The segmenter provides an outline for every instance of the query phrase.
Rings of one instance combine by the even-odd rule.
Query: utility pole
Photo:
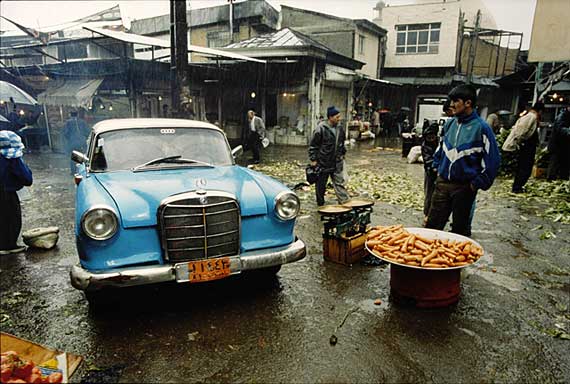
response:
[[[235,0],[227,0],[229,4],[229,31],[230,43],[234,43],[233,32],[233,1]]]
[[[171,62],[170,73],[172,113],[172,117],[187,117],[185,111],[185,107],[190,102],[190,98],[188,68],[188,29],[186,13],[186,0],[170,0],[170,18]]]
[[[477,10],[475,25],[469,48],[469,53],[467,69],[467,74],[466,83],[468,84],[472,83],[473,71],[475,63],[476,52],[478,41],[478,36],[480,27],[480,23],[481,11]]]

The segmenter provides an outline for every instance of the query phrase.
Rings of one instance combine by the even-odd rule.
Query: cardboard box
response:
[[[547,169],[545,168],[539,168],[535,166],[533,166],[532,171],[532,175],[534,178],[541,179],[546,177]]]
[[[367,237],[365,233],[361,233],[348,237],[342,235],[338,239],[337,237],[323,238],[323,255],[325,260],[345,265],[351,265],[360,261],[366,252],[364,245]]]
[[[83,357],[47,348],[43,346],[21,338],[2,332],[0,334],[0,352],[13,351],[17,352],[20,357],[27,360],[32,360],[36,365],[40,365],[52,359],[61,359],[61,355],[65,356],[64,367],[59,368],[64,372],[63,382],[66,383],[78,367]]]

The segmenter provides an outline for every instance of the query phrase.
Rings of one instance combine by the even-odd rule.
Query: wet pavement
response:
[[[169,285],[131,289],[114,294],[108,307],[91,310],[82,293],[69,284],[69,268],[77,262],[73,233],[74,211],[74,186],[65,155],[45,152],[25,155],[34,173],[34,185],[22,194],[24,229],[56,225],[61,229],[58,247],[49,251],[29,250],[18,255],[0,256],[1,330],[53,348],[84,356],[84,361],[72,379],[76,382],[362,382],[434,382],[443,383],[504,382],[528,382],[541,383],[570,382],[570,341],[562,338],[570,332],[570,232],[568,226],[541,218],[520,201],[498,196],[491,192],[510,180],[499,179],[490,192],[479,193],[472,236],[487,252],[479,264],[462,270],[460,302],[442,309],[421,309],[395,302],[390,295],[390,266],[343,266],[322,260],[322,227],[311,190],[299,191],[304,206],[298,222],[297,235],[307,242],[308,254],[304,260],[284,266],[275,279],[263,280],[253,276],[238,276],[212,283],[191,286]],[[347,156],[350,177],[354,184],[365,173],[397,173],[422,185],[423,166],[407,163],[398,150],[376,147],[385,144],[378,141],[352,145]],[[419,210],[377,200],[373,208],[372,225],[400,224],[420,227],[424,216]],[[269,147],[263,153],[263,159],[298,164],[299,178],[284,181],[291,185],[302,182],[307,148]],[[550,230],[557,237],[543,240],[538,226]],[[335,345],[330,344],[332,334],[338,339]]]

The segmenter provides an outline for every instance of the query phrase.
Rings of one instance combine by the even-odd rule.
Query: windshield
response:
[[[154,162],[146,168],[155,169],[162,167],[184,167],[210,165],[232,165],[233,161],[225,136],[217,130],[200,128],[142,128],[140,129],[126,129],[101,133],[95,139],[90,166],[92,171],[106,171],[129,170],[161,158],[170,157],[185,159],[191,159],[194,161],[176,161]]]

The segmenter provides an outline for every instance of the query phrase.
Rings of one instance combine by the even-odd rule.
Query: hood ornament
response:
[[[205,188],[207,184],[207,180],[205,178],[201,178],[196,180],[195,184],[197,188],[197,189],[201,189]]]

